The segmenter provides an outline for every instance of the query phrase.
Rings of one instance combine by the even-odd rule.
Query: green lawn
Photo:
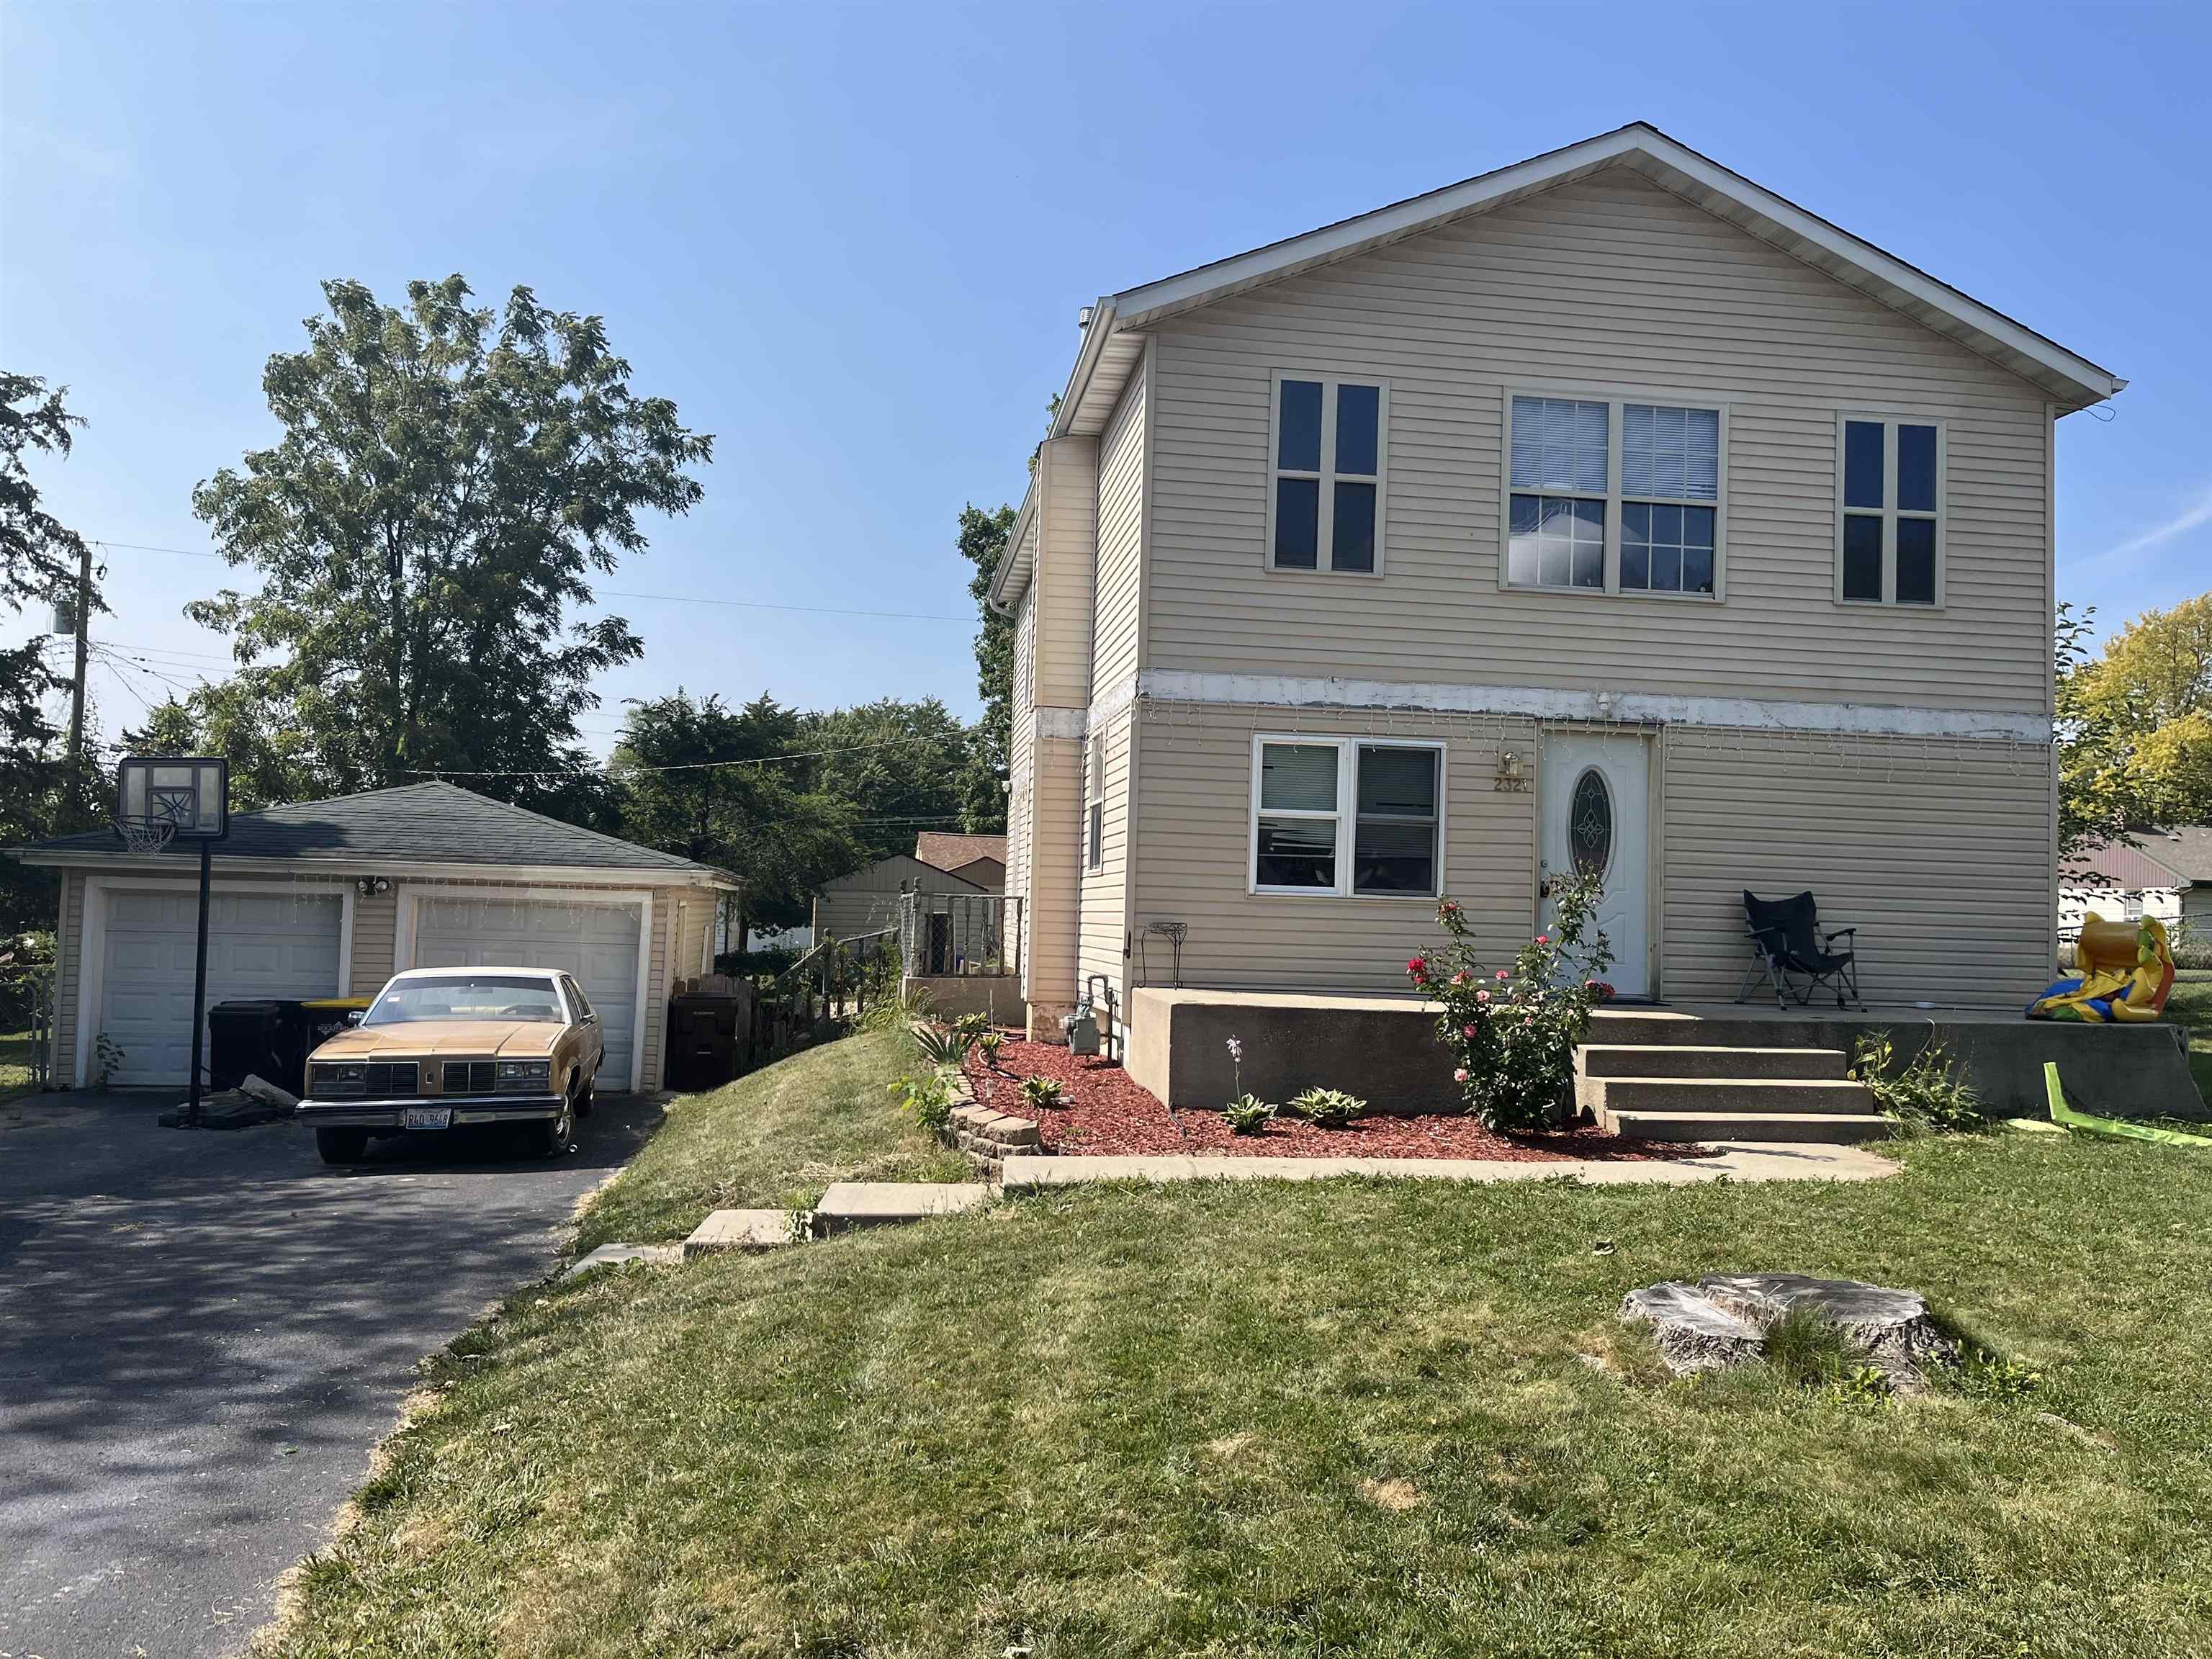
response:
[[[894,1033],[873,1031],[803,1051],[714,1091],[676,1098],[659,1132],[612,1185],[597,1196],[580,1224],[579,1254],[613,1240],[641,1243],[681,1239],[713,1209],[725,1207],[810,1207],[830,1183],[842,1179],[959,1181],[971,1178],[969,1164],[896,1115],[886,1086],[903,1071],[918,1069]]]
[[[28,1092],[32,1085],[33,1045],[33,1034],[27,1030],[0,1033],[0,1102]]]
[[[302,1571],[294,1619],[268,1641],[277,1654],[781,1656],[1448,1655],[2198,1656],[2212,1648],[2212,1321],[2205,1320],[2212,1161],[2154,1146],[2017,1135],[1910,1143],[1902,1176],[1868,1185],[1620,1188],[1341,1181],[1093,1189],[1025,1199],[969,1217],[670,1269],[629,1269],[523,1294],[436,1363],[421,1413],[388,1447],[350,1531]],[[1784,1267],[1916,1285],[1983,1343],[2043,1373],[2025,1400],[1948,1393],[1894,1406],[1792,1385],[1765,1368],[1701,1382],[1672,1382],[1613,1316],[1624,1291],[1661,1277]],[[866,1145],[888,1047],[878,1038],[836,1044],[725,1095],[824,1115],[823,1162]],[[599,1203],[676,1225],[705,1177],[687,1152],[657,1202],[618,1184]],[[720,1176],[748,1197],[814,1180],[771,1138],[732,1136],[766,1161]]]
[[[2189,1034],[2189,1067],[2201,1095],[2212,1103],[2212,969],[2185,969],[2179,971],[2166,1008],[2166,1017],[2185,1027]]]

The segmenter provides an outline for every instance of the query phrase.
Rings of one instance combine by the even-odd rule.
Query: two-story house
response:
[[[1675,1001],[1733,998],[1748,960],[1741,894],[1816,891],[1826,919],[1855,924],[1869,1002],[2018,1006],[2051,975],[2057,811],[2051,738],[2054,422],[2124,386],[2093,362],[1640,123],[1465,182],[1097,301],[992,592],[1017,627],[1007,890],[1024,898],[1026,993],[1039,1031],[1099,974],[1117,991],[1168,981],[1175,923],[1186,986],[1352,993],[1404,992],[1406,958],[1435,939],[1437,896],[1460,900],[1503,962],[1540,922],[1548,872],[1601,870],[1621,994]]]

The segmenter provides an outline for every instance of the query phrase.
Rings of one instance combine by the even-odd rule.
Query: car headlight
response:
[[[550,1060],[501,1060],[497,1067],[496,1086],[499,1091],[523,1092],[535,1090],[541,1091],[550,1088],[551,1064]]]
[[[318,1062],[312,1067],[311,1094],[365,1094],[367,1071],[366,1062]]]

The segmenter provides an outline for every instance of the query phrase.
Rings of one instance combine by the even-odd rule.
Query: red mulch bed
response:
[[[1336,1129],[1323,1128],[1294,1117],[1279,1116],[1255,1135],[1233,1134],[1218,1111],[1171,1110],[1131,1079],[1119,1064],[1073,1054],[1065,1047],[1010,1039],[1000,1050],[998,1073],[987,1068],[979,1052],[971,1052],[963,1070],[979,1103],[1038,1122],[1042,1146],[1050,1153],[1097,1155],[1206,1155],[1425,1158],[1536,1162],[1587,1159],[1669,1160],[1700,1155],[1702,1147],[1614,1137],[1589,1127],[1553,1133],[1507,1136],[1487,1130],[1474,1118],[1454,1113],[1407,1115],[1378,1113]],[[1035,1109],[1020,1095],[1020,1081],[1031,1075],[1057,1079],[1066,1088],[1060,1105]]]

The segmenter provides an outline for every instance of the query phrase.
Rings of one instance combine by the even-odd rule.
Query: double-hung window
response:
[[[1504,585],[1517,587],[1717,597],[1720,588],[1725,412],[1720,405],[1606,398],[1512,393],[1508,399]]]
[[[1376,574],[1379,569],[1383,533],[1389,392],[1387,382],[1285,373],[1275,376],[1267,561],[1276,569]]]
[[[1443,854],[1443,744],[1440,743],[1310,737],[1261,737],[1254,739],[1250,889],[1256,893],[1436,897]]]
[[[1845,415],[1839,418],[1836,598],[1844,602],[1936,606],[1943,603],[1943,510],[1946,453],[1944,428],[1940,422]]]
[[[1104,735],[1094,733],[1089,744],[1087,759],[1086,868],[1094,872],[1103,869],[1103,804],[1104,763]]]

